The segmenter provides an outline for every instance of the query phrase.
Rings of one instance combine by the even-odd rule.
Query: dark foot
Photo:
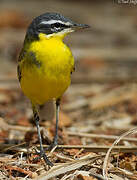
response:
[[[43,158],[46,164],[52,167],[53,165],[53,164],[48,158],[45,153],[46,152],[40,152],[40,157],[44,157]]]
[[[50,150],[51,150],[58,145],[58,142],[55,138],[52,143],[51,143],[47,149]]]
[[[53,165],[53,163],[49,160],[44,151],[41,151],[39,152],[35,149],[37,155],[40,155],[34,159],[34,161],[38,161],[39,159],[43,158],[46,164],[52,167]]]

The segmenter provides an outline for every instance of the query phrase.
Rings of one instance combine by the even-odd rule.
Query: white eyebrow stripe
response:
[[[51,20],[47,21],[43,21],[39,24],[52,24],[57,23],[64,24],[70,26],[68,25],[73,25],[69,22],[65,22],[58,20]]]

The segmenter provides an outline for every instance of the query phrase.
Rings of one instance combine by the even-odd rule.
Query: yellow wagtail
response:
[[[63,41],[64,37],[71,32],[75,31],[77,29],[90,27],[85,24],[79,24],[74,22],[58,13],[45,13],[35,18],[29,26],[26,34],[22,50],[21,49],[20,55],[18,61],[18,65],[17,69],[18,73],[18,78],[23,92],[30,100],[32,104],[33,113],[35,122],[37,127],[38,135],[40,146],[40,155],[48,165],[52,166],[53,165],[48,159],[44,151],[42,144],[42,140],[40,132],[39,122],[38,105],[41,105],[50,100],[56,100],[56,128],[55,135],[53,140],[52,147],[57,145],[58,133],[58,127],[59,111],[60,101],[63,94],[70,84],[71,80],[71,74],[74,70],[74,59],[71,51],[67,45]]]

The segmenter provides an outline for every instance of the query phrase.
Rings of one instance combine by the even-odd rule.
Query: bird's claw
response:
[[[34,158],[34,160],[35,162],[42,158],[43,158],[46,164],[52,167],[53,165],[53,163],[49,160],[44,151],[40,150],[42,151],[38,151],[37,149],[35,149],[35,153],[40,156]]]
[[[58,144],[57,140],[53,140],[53,141],[49,146],[49,147],[45,149],[48,150],[52,151],[53,148],[54,150],[55,146],[56,148]]]

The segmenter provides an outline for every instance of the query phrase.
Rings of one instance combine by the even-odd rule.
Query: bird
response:
[[[27,96],[31,103],[33,112],[33,117],[37,128],[38,138],[40,144],[40,148],[39,157],[44,159],[45,163],[50,166],[53,166],[53,164],[49,159],[45,153],[42,142],[42,139],[40,131],[40,127],[39,123],[40,119],[38,107],[44,104],[49,101],[55,101],[56,105],[56,118],[55,135],[52,142],[51,147],[57,146],[58,142],[58,131],[59,111],[61,99],[64,93],[70,85],[71,81],[71,75],[75,68],[74,58],[70,49],[64,42],[65,36],[78,29],[89,28],[89,25],[76,23],[68,18],[65,17],[59,13],[51,12],[46,13],[42,14],[33,19],[27,29],[23,45],[18,58],[17,73],[18,79],[23,93]]]

